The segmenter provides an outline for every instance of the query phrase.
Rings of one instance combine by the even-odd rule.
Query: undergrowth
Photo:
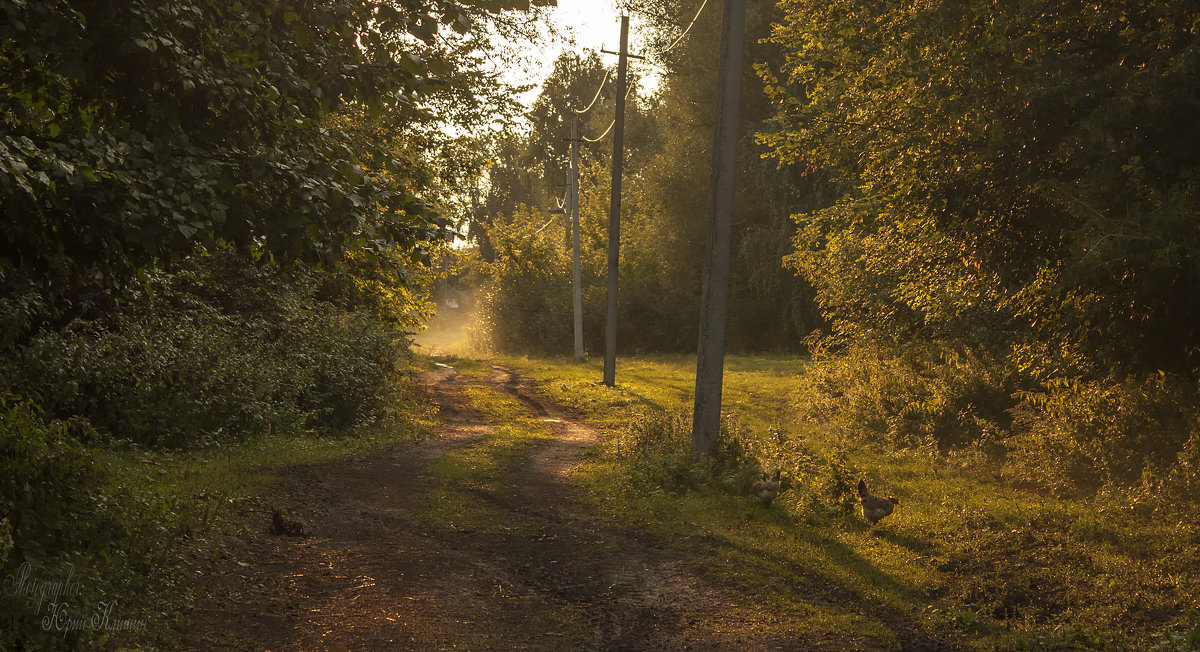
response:
[[[960,460],[974,460],[978,471],[998,473],[1012,483],[1065,497],[1102,497],[1166,513],[1186,513],[1196,507],[1200,484],[1200,388],[1165,372],[1142,378],[1112,374],[1087,377],[1057,377],[1036,382],[995,356],[931,344],[888,350],[857,346],[834,354],[823,350],[796,386],[797,417],[820,427],[846,445],[882,445],[891,450],[922,448]]]
[[[183,625],[180,616],[192,596],[185,559],[215,529],[234,525],[239,512],[288,464],[326,459],[420,432],[424,408],[408,379],[413,370],[404,330],[421,310],[419,296],[402,297],[350,262],[333,270],[258,264],[234,252],[198,252],[170,269],[152,269],[103,307],[68,318],[35,294],[27,295],[20,330],[0,340],[0,574],[7,592],[0,599],[0,649],[163,647]],[[45,587],[69,587],[69,599],[41,600]]]

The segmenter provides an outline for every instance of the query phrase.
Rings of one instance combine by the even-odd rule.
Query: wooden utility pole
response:
[[[625,93],[627,80],[628,16],[622,16],[621,20],[614,134],[608,252],[608,276],[607,307],[605,337],[606,343],[603,383],[611,387],[615,385],[616,344],[617,328],[617,304],[620,221],[621,186],[623,160],[623,144]]]
[[[709,208],[708,243],[702,282],[701,311],[693,424],[693,452],[698,459],[713,452],[719,437],[726,321],[730,267],[732,216],[738,120],[742,67],[745,13],[745,0],[725,0],[717,93]]]
[[[575,361],[582,362],[584,355],[583,340],[580,249],[579,188],[578,149],[579,145],[578,124],[578,114],[571,109],[570,122],[570,161],[569,166],[570,176],[568,188],[568,208],[570,212],[569,223],[572,232],[573,248],[573,299],[574,321],[574,343]]]

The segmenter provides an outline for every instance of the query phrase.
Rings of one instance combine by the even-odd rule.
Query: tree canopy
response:
[[[119,280],[151,261],[172,259],[198,245],[222,244],[284,259],[331,262],[348,247],[379,251],[395,243],[410,251],[437,237],[445,221],[430,208],[412,161],[355,134],[339,116],[350,106],[386,122],[394,134],[415,133],[424,125],[468,118],[489,98],[501,97],[467,85],[483,77],[461,45],[485,22],[528,1],[490,0],[407,2],[217,2],[202,0],[181,3],[25,2],[0,2],[0,180],[4,282],[23,277],[69,282]]]
[[[761,71],[776,108],[772,126],[760,137],[782,163],[818,167],[836,193],[828,207],[798,215],[801,231],[790,263],[818,287],[821,304],[839,334],[897,340],[951,338],[1012,348],[1012,362],[1042,377],[1054,373],[1101,373],[1118,364],[1130,371],[1161,369],[1197,373],[1197,304],[1188,297],[1197,281],[1196,192],[1200,163],[1194,114],[1200,102],[1200,15],[1192,2],[1057,3],[1053,2],[867,3],[787,0],[771,39],[785,49],[787,61]]]

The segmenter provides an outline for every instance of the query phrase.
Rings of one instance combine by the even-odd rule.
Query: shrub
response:
[[[112,314],[39,334],[8,361],[9,390],[37,398],[49,413],[63,419],[81,415],[106,436],[152,447],[185,448],[269,433],[295,433],[315,428],[328,432],[350,432],[385,421],[393,412],[398,366],[406,343],[396,305],[368,300],[382,285],[342,283],[350,294],[337,292],[338,283],[326,282],[338,274],[298,267],[259,266],[228,251],[196,256],[174,271],[153,270],[146,284],[133,290]]]
[[[1041,391],[1021,393],[1022,401],[1015,411],[1017,418],[1012,434],[1005,439],[1010,473],[1028,482],[1059,491],[1081,490],[1093,491],[1103,486],[1127,486],[1136,483],[1144,474],[1166,469],[1177,463],[1185,463],[1190,420],[1197,409],[1195,392],[1178,380],[1163,373],[1145,379],[1113,377],[1087,381],[1060,379],[1046,383]]]
[[[309,318],[291,321],[289,334],[294,343],[298,375],[305,380],[299,404],[308,416],[306,424],[330,432],[348,432],[357,431],[386,422],[396,415],[400,379],[398,370],[404,350],[395,339],[395,335],[381,329],[374,316],[361,313],[340,313],[328,306],[313,311]]]
[[[571,263],[563,244],[563,228],[559,225],[544,229],[528,207],[523,207],[509,220],[500,219],[488,228],[488,236],[496,253],[494,262],[482,265],[486,280],[469,332],[474,348],[515,353],[552,352],[568,353],[573,347]]]
[[[788,436],[779,428],[773,428],[768,436],[751,440],[751,453],[765,472],[780,470],[782,475],[781,485],[786,491],[780,496],[780,501],[793,504],[799,512],[812,516],[823,516],[850,513],[858,504],[857,483],[861,475],[858,469],[850,464],[843,449],[837,448],[826,454],[813,449],[803,437],[798,435]]]
[[[255,332],[258,325],[223,315],[210,306],[196,305],[182,311],[157,309],[140,314],[129,312],[117,315],[109,324],[81,323],[61,332],[45,333],[23,352],[23,372],[29,380],[26,390],[44,402],[58,416],[82,415],[111,437],[155,447],[188,447],[265,432],[298,430],[304,420],[296,402],[304,384],[297,383],[298,370],[284,363],[282,346],[276,347]]]
[[[881,443],[894,448],[921,446],[940,452],[970,452],[977,460],[997,462],[1006,476],[1025,485],[1062,494],[1091,494],[1103,488],[1124,490],[1135,501],[1192,503],[1199,494],[1186,488],[1200,487],[1200,424],[1200,392],[1180,377],[1163,373],[1142,376],[1112,374],[1096,378],[1054,376],[1040,384],[1003,357],[967,352],[929,343],[890,348],[855,346],[836,354],[819,349],[809,370],[800,380],[796,396],[802,417],[840,434],[844,444]]]
[[[1015,379],[1003,371],[1004,366],[978,353],[927,343],[890,354],[878,347],[858,346],[835,355],[823,350],[816,350],[813,363],[801,378],[797,393],[798,408],[805,419],[828,426],[841,433],[845,441],[884,441],[894,447],[930,446],[942,449],[990,440],[1009,422],[1008,411],[1015,402],[1011,396]]]
[[[85,423],[47,419],[35,403],[0,397],[0,577],[4,578],[4,594],[0,596],[0,649],[89,648],[102,644],[110,632],[99,615],[107,613],[113,626],[118,619],[142,623],[142,627],[122,632],[122,644],[143,642],[150,631],[148,619],[171,606],[152,601],[179,599],[178,576],[164,562],[176,542],[168,528],[170,506],[159,500],[112,487],[105,470],[94,463],[88,450],[71,433],[88,429]]]

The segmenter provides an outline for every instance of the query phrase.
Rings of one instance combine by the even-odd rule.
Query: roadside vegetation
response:
[[[692,0],[621,0],[647,27],[646,54],[665,74],[655,90],[631,75],[623,193],[618,388],[597,385],[597,363],[563,364],[572,347],[569,231],[556,215],[569,110],[597,101],[581,119],[580,233],[585,349],[602,351],[611,166],[602,133],[619,93],[600,54],[565,53],[529,108],[482,55],[497,32],[514,42],[533,37],[544,0],[139,3],[0,1],[0,383],[0,650],[168,645],[189,601],[190,565],[213,529],[244,529],[279,470],[423,435],[432,417],[413,381],[413,338],[437,305],[471,307],[470,345],[531,375],[546,393],[609,434],[576,474],[596,511],[649,528],[688,550],[711,573],[756,589],[755,611],[791,610],[836,642],[886,647],[916,640],[984,649],[1199,648],[1196,510],[1200,510],[1200,231],[1195,226],[1200,193],[1200,15],[1194,3],[1161,0],[1085,3],[792,0],[749,4],[739,132],[729,331],[724,430],[716,455],[694,461],[688,424],[693,368],[683,355],[696,345],[720,11],[701,12],[679,41]],[[504,395],[480,389],[469,397],[477,409],[506,424],[476,445],[436,460],[434,498],[462,510],[427,515],[496,528],[471,497],[549,435]],[[900,497],[898,512],[872,529],[855,515],[855,483]],[[781,469],[785,491],[769,509],[746,497],[749,482]],[[469,247],[447,247],[460,228],[469,231]]]
[[[787,0],[748,9],[727,341],[732,351],[810,356],[812,365],[800,382],[802,418],[826,424],[848,442],[866,439],[900,450],[920,447],[988,460],[1008,482],[1062,497],[1102,497],[1174,515],[1195,509],[1200,489],[1200,335],[1190,289],[1196,285],[1198,160],[1191,131],[1173,126],[1196,107],[1197,12],[1179,2],[1003,8],[983,1],[938,8],[908,1],[861,6]],[[706,187],[710,145],[695,126],[711,120],[719,12],[707,12],[661,61],[670,73],[653,96],[631,95],[631,145],[622,202],[618,348],[622,354],[689,352],[695,347],[705,213],[703,193],[679,190]],[[565,355],[572,351],[570,252],[561,220],[553,216],[552,161],[566,152],[561,106],[583,105],[599,87],[601,104],[614,100],[600,61],[565,53],[527,116],[534,127],[488,170],[490,186],[473,225],[474,248],[455,252],[457,279],[477,289],[478,305],[470,332],[476,348],[512,354]],[[594,357],[604,350],[609,192],[604,151],[584,145],[580,178],[581,250],[584,346]],[[679,0],[629,0],[663,44],[673,43],[688,4]]]
[[[1198,16],[1195,7],[1175,2],[1084,4],[892,3],[787,1],[748,7],[728,332],[730,351],[805,359],[784,381],[741,383],[736,360],[726,380],[726,424],[720,454],[693,464],[687,435],[692,371],[649,355],[694,350],[704,200],[710,153],[698,125],[710,124],[719,11],[701,15],[687,38],[660,58],[669,73],[654,97],[635,101],[635,121],[656,125],[628,162],[630,209],[623,219],[618,318],[619,390],[602,389],[539,357],[570,354],[566,235],[546,217],[551,192],[540,192],[538,166],[564,125],[531,113],[537,128],[492,175],[497,190],[463,274],[481,289],[473,340],[482,351],[533,356],[525,365],[553,393],[615,433],[592,470],[596,492],[623,491],[624,500],[598,500],[597,505],[720,539],[789,559],[826,558],[819,581],[795,576],[795,586],[832,584],[859,597],[881,632],[914,627],[999,647],[1181,649],[1196,645],[1195,513],[1200,507],[1200,333],[1191,289],[1197,285],[1197,133],[1177,119],[1197,109]],[[607,203],[603,175],[589,169],[585,149],[581,194],[585,350],[600,357],[606,261],[599,246]],[[739,527],[734,488],[779,467],[794,485],[779,503],[778,539],[758,516]],[[876,537],[850,526],[858,477],[903,501]],[[576,104],[580,77],[602,78],[590,63],[565,57],[538,102]],[[672,44],[691,5],[679,0],[628,1]],[[801,553],[795,532],[818,532]]]
[[[511,115],[512,94],[472,57],[492,30],[512,35],[526,29],[529,2],[307,3],[230,3],[199,0],[162,5],[0,2],[0,284],[0,577],[0,649],[171,647],[183,622],[193,585],[188,556],[206,553],[204,539],[220,529],[245,527],[247,512],[267,508],[255,499],[286,465],[332,458],[424,432],[428,412],[412,385],[410,338],[430,312],[431,256],[447,242],[452,186],[484,165],[479,145],[446,133]]]
[[[1006,478],[1002,465],[969,451],[941,452],[934,446],[898,447],[870,435],[847,434],[832,424],[805,420],[803,383],[810,361],[732,356],[726,370],[727,419],[719,454],[698,463],[692,459],[688,417],[695,361],[685,356],[649,356],[621,360],[616,390],[599,384],[599,364],[576,365],[559,359],[505,358],[500,361],[537,380],[539,391],[576,412],[608,435],[572,478],[586,488],[590,506],[615,521],[637,523],[687,551],[699,568],[752,589],[761,602],[740,607],[802,614],[814,639],[883,647],[923,640],[958,649],[1134,649],[1189,650],[1200,644],[1200,566],[1192,553],[1200,539],[1200,528],[1186,511],[1162,511],[1113,495],[1064,498]],[[858,514],[855,484],[864,478],[875,492],[901,498],[895,513],[873,528]],[[777,469],[783,470],[783,493],[768,509],[749,494],[749,484]]]

